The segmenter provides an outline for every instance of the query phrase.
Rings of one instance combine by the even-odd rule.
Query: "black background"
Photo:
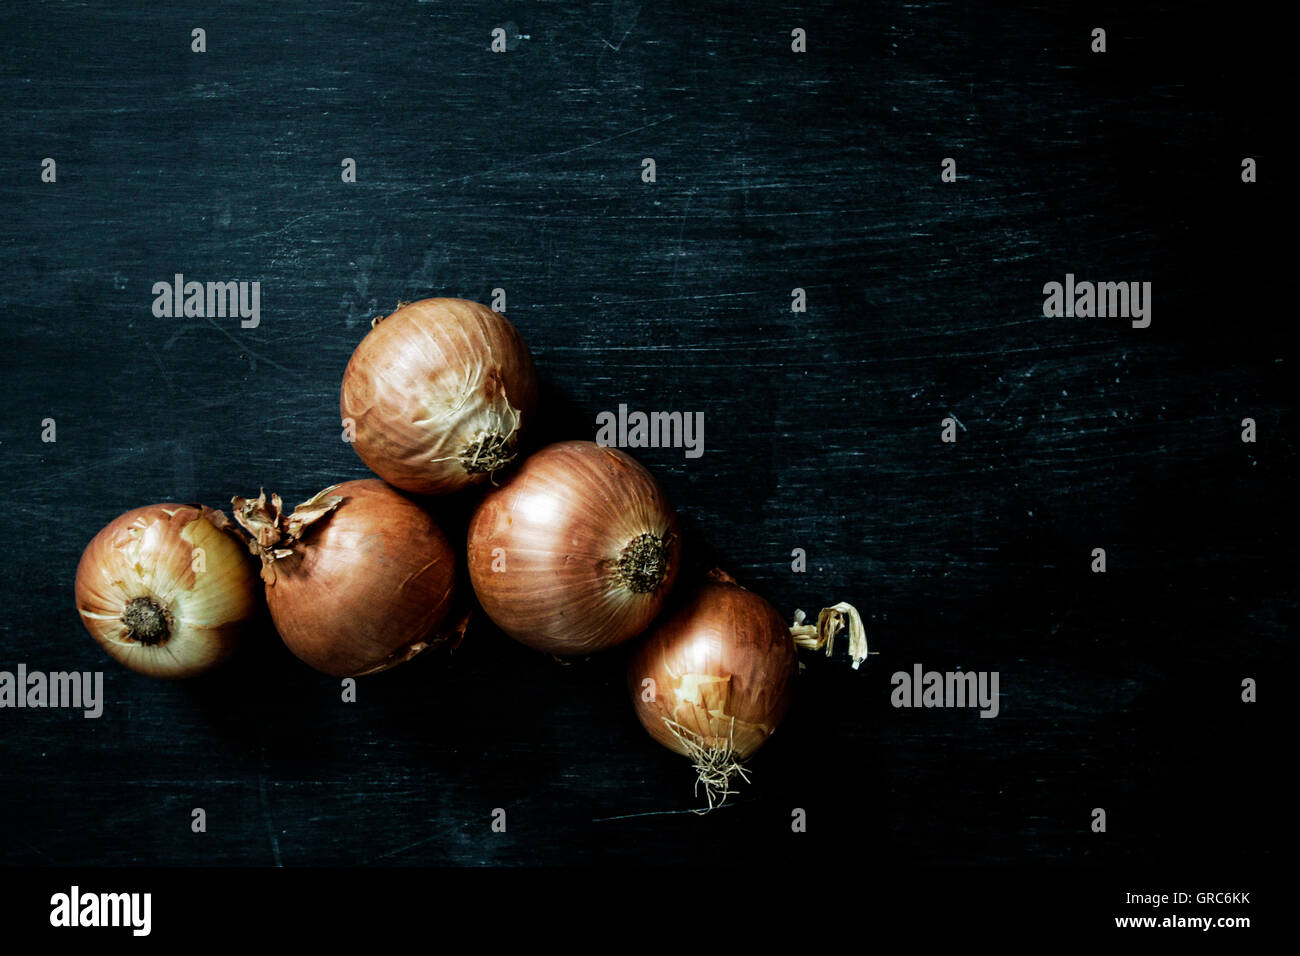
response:
[[[1277,230],[1283,157],[1269,152],[1280,63],[1269,23],[1216,8],[981,4],[643,4],[640,3],[5,4],[0,10],[3,365],[0,668],[105,671],[106,711],[98,721],[60,710],[0,712],[0,860],[11,865],[817,864],[843,861],[867,876],[906,864],[1059,864],[1121,873],[1140,864],[1248,876],[1276,852],[1271,738],[1296,600],[1288,530],[1295,451],[1280,285],[1290,273]],[[76,560],[93,534],[123,510],[161,500],[225,505],[264,486],[296,503],[330,483],[369,474],[340,435],[337,386],[371,317],[430,294],[488,301],[499,286],[542,371],[548,420],[536,439],[593,438],[599,410],[703,411],[706,454],[640,449],[690,529],[695,565],[720,564],[787,614],[847,599],[863,610],[875,655],[856,673],[838,658],[809,657],[788,722],[753,762],[753,784],[718,813],[696,817],[688,763],[651,742],[635,720],[624,686],[625,647],[566,666],[509,641],[480,615],[462,646],[362,681],[355,705],[265,633],[222,672],[184,683],[156,683],[111,663],[82,630],[71,599]],[[1001,714],[891,708],[890,675],[914,665],[1000,672]],[[1082,279],[1153,282],[1152,321],[1044,318],[1042,286],[1070,272]],[[151,285],[180,274],[199,281],[260,281],[262,321],[153,317]],[[506,25],[512,50],[490,53],[491,29]],[[1261,704],[1240,702],[1244,677],[1260,680]],[[962,422],[955,445],[939,441],[944,417]],[[1244,156],[1259,160],[1259,183],[1241,183]],[[1089,52],[1094,26],[1108,29],[1108,52]],[[1089,572],[1093,547],[1107,549],[1107,574]],[[207,810],[207,833],[190,832],[191,808]],[[1240,441],[1242,418],[1258,421],[1258,443]],[[191,28],[206,29],[207,53],[190,52]],[[792,28],[807,30],[808,53],[790,51]],[[807,549],[808,572],[791,572],[791,549]],[[45,156],[57,159],[58,183],[40,182]],[[1107,833],[1090,831],[1092,808],[1107,809]],[[956,158],[958,182],[939,181],[943,158]],[[791,833],[792,808],[807,811],[808,832]],[[807,290],[807,313],[791,312],[792,288]],[[340,181],[343,158],[357,160],[357,183]],[[657,182],[641,182],[642,158],[656,159]],[[507,809],[507,833],[490,830],[495,807]],[[42,419],[56,419],[57,442],[41,442]]]

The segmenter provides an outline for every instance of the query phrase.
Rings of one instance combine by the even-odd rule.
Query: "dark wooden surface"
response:
[[[7,864],[745,864],[752,861],[958,864],[1181,865],[1250,871],[1276,851],[1268,810],[1297,595],[1289,519],[1294,507],[1295,446],[1279,217],[1286,159],[1274,151],[1272,27],[1218,11],[1047,4],[994,13],[977,4],[644,4],[616,3],[6,4],[0,10],[0,293],[3,366],[0,669],[104,670],[107,704],[98,721],[65,711],[0,711],[0,860]],[[123,510],[160,500],[224,503],[264,486],[293,501],[367,471],[340,436],[336,401],[342,369],[371,317],[428,294],[487,300],[498,286],[540,364],[548,402],[544,437],[593,437],[596,412],[618,407],[705,413],[706,454],[642,450],[690,529],[695,563],[719,563],[786,613],[847,599],[865,610],[875,657],[857,673],[843,659],[809,658],[789,720],[753,764],[754,781],[726,810],[696,818],[687,763],[655,745],[637,725],[623,686],[624,648],[564,667],[512,643],[480,618],[455,657],[429,656],[361,683],[358,703],[340,703],[338,682],[299,665],[268,632],[223,672],[186,683],[157,683],[117,667],[83,633],[71,600],[75,563],[91,535]],[[1002,715],[892,709],[889,676],[914,665],[1000,671]],[[1041,287],[1065,274],[1153,282],[1153,323],[1043,318]],[[262,321],[153,317],[151,285],[179,272],[199,281],[260,281]],[[490,53],[490,30],[508,23],[513,50]],[[1260,679],[1261,704],[1239,702],[1241,678]],[[957,444],[939,442],[941,418],[962,422]],[[1242,157],[1259,159],[1260,183],[1240,182]],[[1088,52],[1092,27],[1108,28],[1108,53]],[[1091,548],[1107,548],[1109,573],[1089,573]],[[1108,833],[1089,832],[1091,808],[1107,808]],[[791,28],[807,29],[809,53],[790,52]],[[957,159],[959,182],[940,182],[942,158]],[[208,833],[190,832],[191,808],[207,810]],[[1245,416],[1258,420],[1258,444],[1238,438]],[[791,573],[791,549],[807,549],[808,573]],[[791,313],[791,288],[807,290],[808,313]],[[207,53],[190,52],[191,28],[207,30]],[[808,833],[790,833],[794,807],[808,811]],[[58,183],[39,181],[45,156],[57,159]],[[358,182],[340,182],[342,158],[356,158]],[[642,158],[656,159],[657,183],[640,181]],[[507,833],[490,831],[494,807],[507,809]],[[44,418],[57,420],[57,443],[40,441]]]

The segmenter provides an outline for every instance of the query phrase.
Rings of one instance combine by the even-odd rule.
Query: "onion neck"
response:
[[[122,616],[122,622],[128,629],[127,638],[148,646],[164,644],[172,634],[166,610],[150,597],[138,597],[129,601]]]
[[[268,503],[264,489],[256,500],[237,496],[231,499],[236,522],[251,536],[248,544],[250,551],[262,560],[261,578],[266,584],[274,586],[276,579],[276,562],[294,555],[300,550],[300,540],[305,530],[316,522],[330,515],[345,500],[344,496],[331,494],[339,485],[331,485],[297,507],[291,515],[284,515],[282,500],[274,493]]]
[[[615,576],[619,583],[634,593],[644,594],[653,592],[664,582],[669,570],[669,549],[667,540],[647,532],[632,538],[621,551],[615,570]]]

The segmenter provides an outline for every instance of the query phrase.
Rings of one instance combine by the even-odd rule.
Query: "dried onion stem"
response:
[[[263,489],[257,499],[248,499],[238,496],[231,499],[235,518],[251,537],[248,543],[249,551],[262,560],[262,579],[269,584],[274,584],[276,579],[274,562],[290,557],[293,553],[292,545],[298,541],[306,528],[335,510],[344,500],[342,496],[330,494],[337,488],[338,484],[329,486],[301,504],[288,516],[284,516],[282,500],[278,494],[273,494],[268,502]],[[287,543],[291,547],[276,547]]]
[[[847,621],[849,632],[849,651],[854,669],[858,669],[861,663],[873,652],[869,651],[865,629],[859,612],[851,604],[841,602],[831,607],[823,608],[819,613],[816,626],[803,623],[806,616],[802,610],[796,610],[793,624],[789,630],[797,647],[814,650],[825,648],[827,658],[833,656],[834,640]]]

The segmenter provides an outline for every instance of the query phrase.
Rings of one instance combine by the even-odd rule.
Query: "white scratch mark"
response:
[[[259,792],[259,801],[271,848],[275,867],[283,867],[278,839],[275,833],[270,813],[267,795],[265,774],[263,770],[259,768],[258,784]],[[265,747],[262,751],[263,763],[265,759]]]
[[[677,274],[681,259],[684,255],[682,248],[685,227],[690,203],[695,191],[693,188],[688,195],[682,214],[677,245],[677,250],[674,256],[674,265],[671,283],[676,284]]]
[[[612,44],[602,36],[601,38],[604,45],[615,52],[620,52],[622,44],[635,27],[639,14],[640,7],[638,6],[632,11],[630,23],[620,39],[617,45]]]
[[[674,118],[674,114],[670,114],[645,125],[575,147],[550,153],[538,154],[517,162],[496,166],[471,174],[442,182],[439,186],[445,186],[466,181],[477,177],[515,168],[535,162],[566,155],[610,142],[656,126]]]
[[[699,811],[692,809],[673,810],[652,811],[600,818],[593,818],[592,822],[605,822],[643,817],[663,815],[699,814]],[[736,805],[720,804],[714,807],[714,811],[729,809]]]

